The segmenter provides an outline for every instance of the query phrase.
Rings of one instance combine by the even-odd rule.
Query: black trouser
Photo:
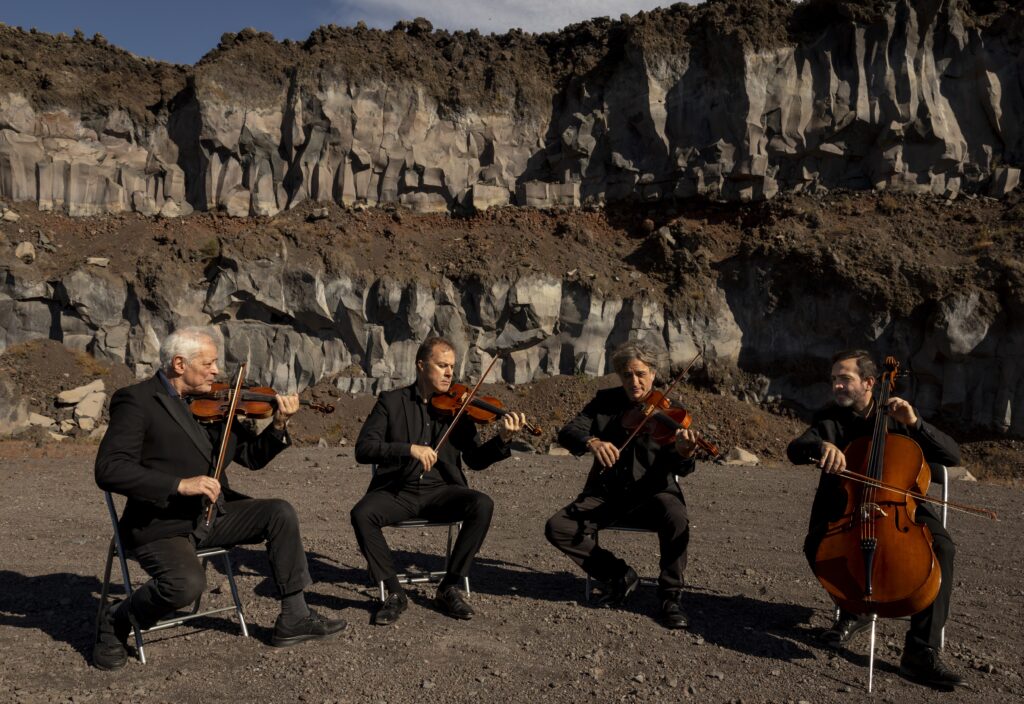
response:
[[[683,574],[686,565],[689,530],[686,505],[681,495],[669,492],[661,492],[637,502],[628,497],[618,499],[584,494],[552,516],[546,524],[545,535],[554,546],[566,554],[592,578],[608,583],[620,578],[629,566],[625,562],[597,544],[594,538],[595,532],[612,524],[653,530],[658,533],[660,552],[659,594],[663,599],[680,591],[683,585]]]
[[[493,511],[493,501],[486,494],[463,486],[439,484],[422,487],[413,482],[395,493],[384,488],[368,492],[351,510],[351,520],[360,549],[367,560],[371,578],[375,581],[384,581],[396,575],[391,552],[383,535],[382,528],[408,519],[417,518],[441,522],[462,522],[447,568],[447,576],[467,577],[473,559],[481,547],[489,528]]]
[[[206,587],[205,569],[196,555],[196,548],[223,547],[266,542],[272,577],[281,596],[301,591],[311,584],[296,512],[288,502],[280,499],[244,499],[226,502],[226,513],[217,516],[207,535],[197,544],[194,536],[174,536],[156,540],[135,548],[132,553],[152,579],[132,593],[129,610],[141,628],[149,628],[169,613],[194,603]]]
[[[912,616],[910,620],[910,627],[906,636],[906,648],[912,650],[927,647],[939,649],[941,645],[941,633],[948,616],[953,585],[955,546],[949,534],[943,526],[941,521],[927,505],[919,503],[915,518],[917,522],[923,523],[930,529],[933,538],[932,547],[940,567],[941,577],[940,589],[936,598],[929,607]],[[823,531],[811,530],[804,543],[804,553],[813,570],[818,547],[824,535]]]

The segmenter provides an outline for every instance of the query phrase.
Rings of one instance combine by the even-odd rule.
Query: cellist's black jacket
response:
[[[855,413],[852,409],[831,404],[813,416],[811,425],[805,433],[791,442],[787,449],[788,458],[795,464],[807,464],[816,462],[821,458],[823,442],[829,442],[843,450],[853,441],[862,437],[870,437],[874,432],[875,414],[863,417]],[[908,437],[916,442],[921,448],[926,461],[949,466],[959,465],[960,451],[955,441],[932,425],[919,418],[917,426],[906,426],[887,416],[888,431]],[[822,472],[812,507],[810,521],[811,533],[818,529],[825,523],[839,519],[846,504],[846,497],[841,488],[841,477],[830,473]]]
[[[582,492],[588,495],[611,497],[622,491],[628,491],[646,495],[666,491],[682,496],[675,477],[688,475],[694,471],[695,459],[685,459],[678,454],[673,443],[660,447],[650,441],[648,436],[640,434],[627,445],[616,464],[605,471],[595,459]],[[587,443],[589,438],[594,437],[621,447],[631,433],[622,426],[621,420],[624,413],[635,406],[621,386],[597,392],[594,398],[558,434],[558,443],[578,457],[588,452]]]
[[[177,495],[180,479],[209,474],[215,461],[224,425],[220,423],[202,425],[195,421],[184,402],[171,394],[158,375],[147,380],[118,390],[111,399],[109,427],[99,448],[95,464],[95,480],[102,489],[127,496],[128,500],[120,520],[120,533],[130,549],[161,538],[190,534],[195,530],[204,511],[203,497]],[[271,424],[258,436],[236,422],[232,424],[232,435],[226,457],[251,469],[260,469],[291,442],[286,432],[275,431]],[[230,502],[245,496],[230,489],[227,474],[221,476],[223,501],[218,501],[219,511],[230,511]]]
[[[356,461],[363,464],[376,464],[376,469],[368,490],[387,489],[395,493],[408,483],[415,482],[423,471],[422,465],[411,456],[411,443],[422,423],[415,384],[382,393],[360,431],[355,448]],[[452,431],[445,444],[438,453],[438,460],[432,468],[448,485],[468,486],[462,468],[463,460],[470,469],[480,470],[510,456],[509,444],[504,442],[497,434],[489,441],[481,443],[474,423],[467,417],[462,417]],[[437,419],[438,430],[442,432],[451,421],[447,419]]]

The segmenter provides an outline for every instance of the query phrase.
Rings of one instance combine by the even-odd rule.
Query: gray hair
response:
[[[648,366],[656,375],[660,369],[660,356],[652,347],[645,343],[637,341],[630,341],[619,346],[614,352],[611,360],[614,371],[621,375],[625,370],[630,361],[637,360]]]
[[[166,371],[170,369],[173,359],[179,356],[190,362],[199,354],[204,344],[211,343],[217,347],[217,337],[211,328],[198,326],[191,326],[178,329],[168,335],[162,342],[159,353],[161,368]]]

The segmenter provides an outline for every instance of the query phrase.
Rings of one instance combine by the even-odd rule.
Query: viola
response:
[[[445,393],[434,393],[431,399],[431,407],[440,414],[445,415],[456,416],[465,409],[463,414],[479,424],[487,424],[509,413],[498,398],[486,396],[471,396],[469,386],[453,383]],[[527,422],[524,427],[531,434],[538,437],[543,433],[542,429]]]
[[[234,390],[228,383],[214,382],[209,392],[189,395],[190,409],[198,421],[209,423],[223,421],[230,411]],[[262,419],[270,417],[276,409],[277,392],[271,387],[245,387],[240,390],[234,415],[254,419]],[[304,400],[300,400],[300,405],[325,414],[333,413],[334,409],[333,405]]]
[[[649,435],[650,439],[659,446],[666,446],[675,441],[676,432],[681,429],[688,429],[693,421],[693,417],[685,408],[674,406],[665,394],[652,389],[640,404],[628,410],[623,416],[621,422],[624,428],[632,432],[642,432]],[[698,437],[696,441],[698,447],[714,458],[718,458],[721,454],[714,444],[702,437]]]

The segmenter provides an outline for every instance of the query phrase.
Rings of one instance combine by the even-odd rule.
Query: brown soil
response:
[[[89,667],[100,578],[111,527],[91,474],[92,454],[57,457],[11,457],[0,464],[0,492],[5,498],[0,534],[4,557],[0,575],[0,640],[4,647],[4,668],[0,669],[0,700],[27,704],[76,701],[446,702],[857,701],[865,698],[867,639],[860,639],[849,650],[831,651],[819,639],[830,618],[830,602],[804,562],[799,548],[817,474],[804,468],[740,468],[703,465],[683,482],[693,529],[684,602],[693,622],[688,631],[668,632],[657,623],[654,589],[642,586],[622,610],[593,609],[583,601],[583,575],[543,539],[544,520],[578,492],[588,465],[572,458],[520,454],[469,480],[496,500],[493,526],[471,573],[472,603],[478,615],[470,622],[451,621],[432,608],[430,587],[413,586],[411,606],[394,627],[370,626],[373,592],[349,525],[348,512],[366,488],[368,470],[355,464],[348,448],[294,448],[257,473],[233,469],[233,484],[252,495],[285,497],[298,509],[314,582],[307,599],[316,609],[349,620],[348,630],[329,641],[281,650],[267,646],[277,607],[263,549],[254,545],[232,551],[251,638],[242,639],[233,621],[214,617],[148,637],[146,666],[131,660],[125,670],[107,674]],[[904,681],[896,674],[906,622],[886,619],[879,623],[874,699],[911,704],[1024,701],[1021,622],[1024,617],[1020,570],[1024,558],[1014,521],[1020,519],[1021,490],[959,481],[953,488],[956,499],[993,508],[1004,519],[998,523],[951,513],[951,529],[957,542],[957,583],[946,633],[945,662],[967,678],[971,688],[944,695]],[[391,531],[387,534],[402,567],[431,568],[444,541],[440,531]],[[605,534],[601,540],[647,576],[657,571],[656,543],[651,535]],[[205,604],[222,605],[230,600],[223,575],[211,568]]]

